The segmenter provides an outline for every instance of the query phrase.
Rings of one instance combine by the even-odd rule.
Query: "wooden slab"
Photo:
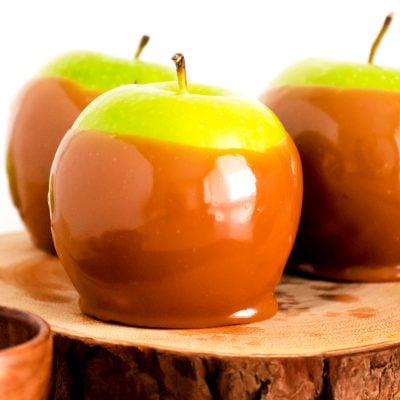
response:
[[[24,233],[0,236],[0,304],[24,309],[35,313],[47,320],[55,334],[55,358],[51,398],[58,399],[225,399],[398,399],[400,394],[400,283],[360,284],[340,284],[285,276],[277,290],[280,310],[274,318],[254,324],[198,330],[169,330],[136,328],[104,323],[81,314],[78,305],[78,296],[58,260],[33,248]]]

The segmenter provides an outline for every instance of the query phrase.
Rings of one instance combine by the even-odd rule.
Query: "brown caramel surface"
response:
[[[272,316],[277,308],[274,292],[293,243],[299,218],[302,190],[301,174],[297,152],[290,139],[264,153],[235,150],[204,149],[133,137],[118,137],[95,131],[70,132],[56,161],[51,180],[52,228],[58,254],[81,298],[80,305],[84,312],[102,319],[149,327],[202,327],[250,322]]]
[[[11,192],[14,203],[36,246],[50,252],[55,252],[51,236],[48,204],[47,200],[50,168],[57,148],[63,136],[72,125],[78,115],[97,94],[82,89],[72,82],[60,78],[44,77],[32,81],[22,91],[14,107],[14,113],[11,119],[7,164]]]
[[[262,100],[276,113],[294,139],[300,153],[304,174],[304,202],[298,238],[293,256],[293,260],[298,268],[306,272],[335,279],[367,281],[400,280],[400,92],[356,89],[352,90],[310,86],[306,87],[284,87],[272,89],[265,93]]]

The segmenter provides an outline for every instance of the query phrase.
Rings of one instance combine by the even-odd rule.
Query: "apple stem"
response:
[[[186,93],[187,91],[187,85],[186,68],[184,55],[180,53],[176,53],[172,58],[172,59],[175,63],[176,67],[178,82],[180,93]]]
[[[395,14],[391,13],[386,16],[386,17],[382,26],[379,32],[374,41],[370,50],[368,61],[369,64],[373,64],[374,59],[376,51],[382,39],[390,25],[392,21],[394,15]]]
[[[143,50],[149,41],[150,39],[151,38],[147,35],[143,35],[140,41],[135,54],[134,57],[135,60],[138,60]]]

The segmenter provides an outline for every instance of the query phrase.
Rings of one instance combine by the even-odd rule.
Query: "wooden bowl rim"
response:
[[[34,328],[36,332],[32,337],[18,344],[0,349],[0,358],[5,357],[10,357],[17,353],[24,354],[24,352],[45,345],[52,337],[52,333],[49,324],[39,316],[31,312],[15,308],[0,305],[0,316],[3,317],[12,319]]]

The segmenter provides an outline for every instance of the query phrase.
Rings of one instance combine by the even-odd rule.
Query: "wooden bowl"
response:
[[[27,312],[5,307],[0,307],[0,399],[15,400],[33,400],[44,399],[47,394],[51,371],[52,353],[52,335],[49,327],[46,322],[34,315]]]

